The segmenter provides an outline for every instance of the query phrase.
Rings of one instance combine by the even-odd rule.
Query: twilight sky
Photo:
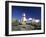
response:
[[[25,13],[26,15],[26,17],[27,19],[31,17],[31,18],[40,19],[41,19],[41,7],[31,7],[19,6],[12,6],[12,18],[22,19],[20,18],[22,18],[22,14]]]

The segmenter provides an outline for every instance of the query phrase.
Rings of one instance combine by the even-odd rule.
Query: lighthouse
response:
[[[23,25],[26,25],[26,16],[24,12],[22,15],[22,21],[21,21]]]

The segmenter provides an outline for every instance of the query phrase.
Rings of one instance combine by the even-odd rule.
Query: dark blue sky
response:
[[[12,18],[22,19],[20,18],[22,18],[22,14],[25,13],[26,15],[26,17],[27,19],[31,17],[31,18],[40,19],[41,19],[41,7],[31,7],[19,6],[12,6]]]

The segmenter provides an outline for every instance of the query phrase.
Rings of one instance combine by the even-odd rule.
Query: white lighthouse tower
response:
[[[22,15],[22,24],[25,25],[26,23],[26,16],[24,12]]]

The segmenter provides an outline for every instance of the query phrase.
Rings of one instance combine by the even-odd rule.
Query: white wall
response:
[[[0,0],[0,37],[5,37],[5,2],[6,0]],[[45,37],[46,34],[39,34],[39,35],[24,35],[24,36],[16,36],[16,37]],[[45,4],[46,0],[16,0],[16,1],[27,1],[27,2],[44,2]],[[45,21],[46,21],[46,18],[45,18]],[[15,0],[14,0],[15,1]],[[45,13],[46,14],[46,13]],[[46,15],[45,15],[46,16]],[[46,27],[46,26],[45,27]]]

